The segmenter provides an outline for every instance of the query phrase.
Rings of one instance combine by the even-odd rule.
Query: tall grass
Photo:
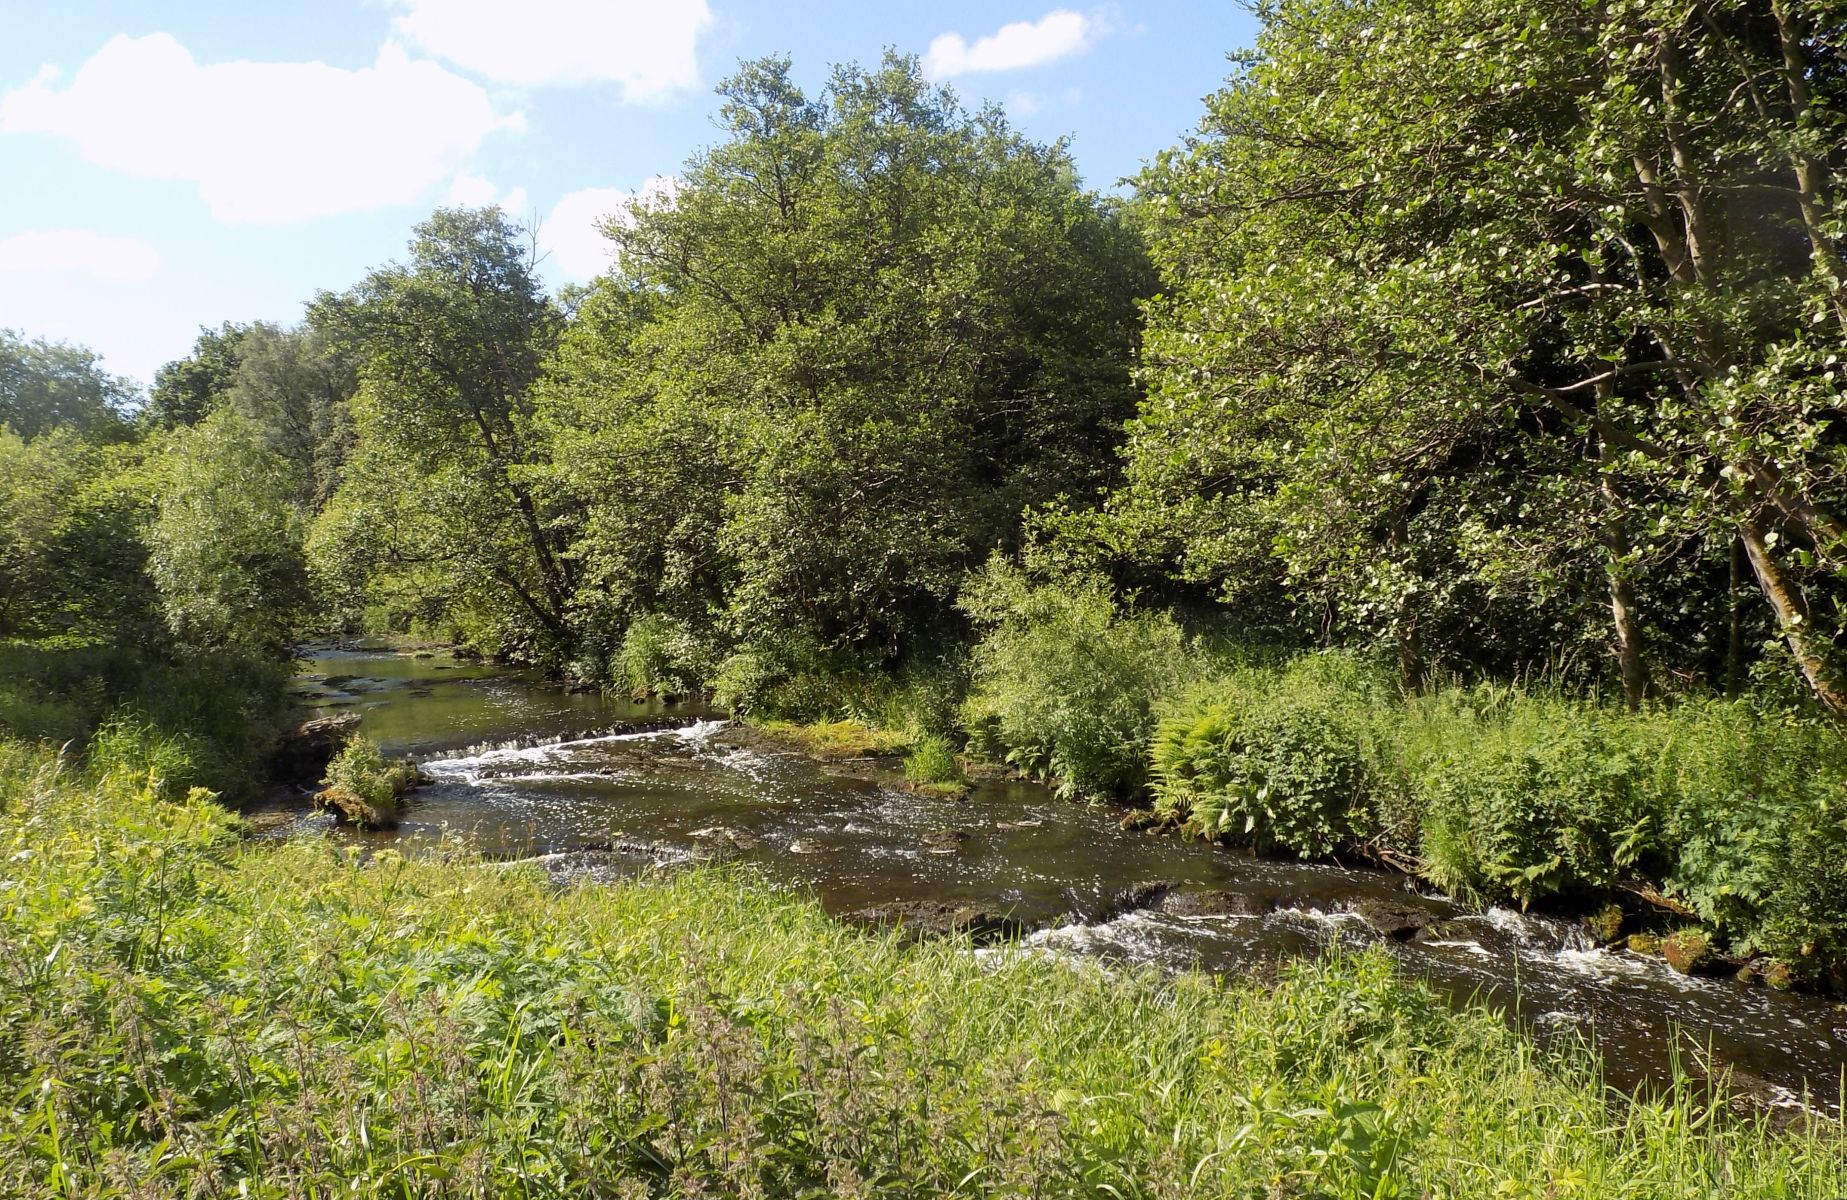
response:
[[[735,874],[704,872],[557,892],[538,872],[450,858],[356,857],[325,844],[240,845],[234,821],[199,794],[168,802],[123,772],[85,780],[42,753],[0,748],[0,871],[0,1194],[26,1196],[861,1196],[1824,1197],[1847,1188],[1842,1129],[1823,1121],[1784,1135],[1682,1089],[1656,1101],[1611,1103],[1583,1056],[1545,1057],[1485,1011],[1455,1013],[1372,954],[1304,965],[1264,988],[1122,973],[1015,952],[979,960],[963,946],[907,946],[846,931],[807,903]]]

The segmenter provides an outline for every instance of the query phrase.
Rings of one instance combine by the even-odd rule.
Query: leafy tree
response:
[[[1541,578],[1516,560],[1550,557],[1555,581],[1604,578],[1626,684],[1640,690],[1638,575],[1664,558],[1704,575],[1737,538],[1794,660],[1823,704],[1847,713],[1831,641],[1841,584],[1843,480],[1836,363],[1846,325],[1834,171],[1842,158],[1831,38],[1839,17],[1827,3],[1642,1],[1609,8],[1555,0],[1287,0],[1267,7],[1259,49],[1210,103],[1199,134],[1159,160],[1143,180],[1146,213],[1167,290],[1150,308],[1145,362],[1150,395],[1132,436],[1131,483],[1116,505],[1172,520],[1184,569],[1229,581],[1260,536],[1289,578],[1373,614],[1372,627],[1393,630],[1414,676],[1420,625],[1464,584]],[[1711,587],[1693,594],[1719,626]]]
[[[409,263],[379,269],[345,296],[322,295],[310,318],[357,354],[363,387],[353,403],[355,465],[347,471],[314,543],[332,578],[373,580],[404,567],[434,574],[440,594],[486,601],[506,637],[501,648],[568,643],[575,565],[565,554],[565,541],[527,479],[535,460],[527,430],[532,388],[557,337],[561,316],[541,290],[519,228],[494,209],[440,211],[417,229]],[[387,536],[365,516],[391,517],[416,545],[410,560],[367,548],[369,540]]]
[[[228,650],[257,657],[280,658],[303,628],[309,608],[306,567],[302,549],[304,525],[296,500],[302,490],[299,473],[286,458],[266,445],[260,430],[234,409],[223,409],[176,436],[158,468],[161,478],[156,497],[157,514],[147,534],[150,573],[158,587],[167,622],[183,648],[194,650]]]
[[[922,77],[914,60],[890,55],[876,70],[839,67],[816,98],[796,87],[785,58],[749,62],[720,88],[725,142],[690,162],[671,197],[640,202],[605,226],[619,250],[619,270],[584,303],[544,392],[540,416],[554,456],[549,482],[559,506],[581,513],[582,610],[626,619],[641,610],[669,610],[747,642],[785,640],[798,632],[823,652],[846,651],[876,663],[905,655],[909,641],[942,629],[962,575],[995,548],[1018,545],[1022,512],[1064,493],[1091,495],[1107,480],[1111,450],[1134,401],[1126,367],[1136,339],[1134,301],[1149,283],[1139,245],[1110,204],[1081,189],[1064,146],[1028,143],[992,108],[972,115]]]
[[[135,390],[131,381],[105,374],[93,352],[78,347],[23,337],[10,330],[0,329],[0,425],[29,440],[57,429],[70,429],[89,440],[122,440],[129,432],[122,413],[133,402]]]
[[[66,646],[145,643],[161,623],[145,573],[146,553],[140,537],[147,510],[145,490],[134,482],[136,464],[143,456],[133,447],[98,446],[82,439],[69,427],[61,427],[28,442],[8,429],[0,429],[0,640],[44,641]]]
[[[158,369],[141,419],[153,428],[170,429],[198,424],[214,411],[235,380],[243,358],[244,341],[257,326],[241,326],[227,321],[217,331],[202,327],[191,355],[166,364]]]

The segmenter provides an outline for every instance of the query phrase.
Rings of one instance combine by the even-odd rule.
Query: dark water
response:
[[[965,902],[1012,914],[1034,928],[1029,944],[1130,962],[1244,975],[1333,942],[1387,945],[1409,973],[1462,1001],[1478,995],[1519,1014],[1532,1030],[1593,1037],[1612,1083],[1627,1088],[1663,1081],[1675,1054],[1695,1070],[1709,1057],[1760,1103],[1837,1110],[1847,1053],[1847,1010],[1827,1000],[1723,980],[1680,977],[1657,959],[1595,948],[1573,924],[1497,909],[1478,914],[1413,890],[1398,875],[1252,858],[1173,837],[1122,831],[1118,811],[1057,800],[1041,786],[985,783],[963,801],[930,798],[851,776],[800,756],[750,747],[709,712],[568,694],[520,673],[448,658],[331,650],[319,653],[298,685],[310,705],[363,713],[363,729],[391,754],[415,754],[437,782],[414,793],[409,819],[396,834],[346,835],[419,841],[458,837],[491,854],[522,856],[598,848],[604,868],[720,857],[758,864],[771,878],[812,890],[831,912],[908,900]],[[1247,915],[1180,916],[1148,910],[1100,920],[1117,891],[1144,879],[1235,893]],[[1405,942],[1382,938],[1357,911],[1381,906],[1418,909],[1433,921]],[[271,820],[276,831],[325,828],[326,817]]]

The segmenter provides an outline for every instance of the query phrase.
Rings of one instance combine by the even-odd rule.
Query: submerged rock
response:
[[[926,852],[941,855],[957,853],[963,844],[968,841],[971,835],[966,829],[946,829],[933,831],[924,835],[921,841]]]
[[[1170,881],[1158,880],[1140,881],[1119,890],[1105,900],[1093,919],[1099,923],[1111,920],[1131,912],[1159,909],[1174,891],[1177,885]]]
[[[1226,916],[1259,916],[1272,910],[1272,898],[1215,889],[1177,892],[1165,897],[1159,907],[1164,914],[1185,917]]]
[[[979,943],[1005,940],[1017,937],[1025,932],[1025,926],[1015,918],[975,906],[931,901],[900,901],[877,905],[843,914],[840,919],[848,924],[867,929],[897,929],[914,941],[937,937],[967,936]]]
[[[1385,898],[1370,898],[1353,901],[1348,910],[1360,918],[1373,932],[1395,941],[1408,941],[1436,920],[1436,914],[1428,909],[1409,902]]]
[[[688,836],[710,844],[717,848],[740,852],[756,849],[760,844],[759,838],[743,830],[728,826],[714,825],[692,831]]]

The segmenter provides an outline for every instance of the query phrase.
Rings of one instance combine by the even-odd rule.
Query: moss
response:
[[[1713,955],[1710,939],[1702,929],[1685,929],[1672,934],[1661,943],[1661,952],[1671,968],[1682,974],[1690,974],[1710,965]]]
[[[1584,919],[1586,928],[1595,941],[1602,946],[1616,943],[1620,937],[1626,919],[1626,915],[1620,905],[1611,902]]]
[[[1660,939],[1652,933],[1640,932],[1629,935],[1625,942],[1626,948],[1633,953],[1652,956],[1660,953]]]

